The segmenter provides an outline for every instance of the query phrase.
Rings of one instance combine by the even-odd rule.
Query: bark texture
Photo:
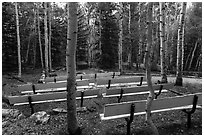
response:
[[[38,36],[39,42],[40,52],[41,64],[43,70],[44,68],[43,55],[42,47],[41,40],[41,36],[40,25],[39,12],[39,5],[36,7],[38,8],[37,11],[37,18],[38,22],[37,20],[38,26]]]
[[[48,50],[48,34],[47,19],[47,2],[44,2],[44,16],[45,14],[44,19],[44,29],[45,33],[44,31],[45,37],[45,67],[46,75],[48,75],[49,68],[48,63],[49,63],[48,58],[48,53],[49,55]]]
[[[147,99],[146,108],[146,120],[147,122],[150,126],[152,130],[153,134],[159,134],[157,129],[152,120],[151,115],[151,109],[152,103],[154,99],[154,90],[152,85],[151,74],[151,68],[150,53],[152,45],[152,11],[153,3],[151,2],[148,3],[147,21],[147,43],[145,58],[146,75],[147,82],[149,89],[150,92]]]
[[[52,30],[51,26],[52,22],[52,9],[50,1],[49,4],[49,10],[48,14],[49,18],[49,69],[51,72],[52,68],[52,63],[51,52],[52,54],[51,49],[51,42]]]
[[[159,4],[160,6],[160,53],[161,69],[161,83],[167,83],[166,69],[165,60],[166,62],[165,57],[165,45],[166,47],[165,42],[165,13],[164,15],[165,11],[164,2],[160,2]]]
[[[68,8],[68,36],[66,56],[67,60],[67,126],[69,134],[82,134],[80,133],[80,129],[78,126],[76,110],[76,56],[77,36],[77,3],[75,2],[70,2]]]
[[[119,40],[118,55],[118,60],[119,58],[118,62],[119,66],[119,71],[122,72],[123,71],[122,62],[122,45],[123,33],[123,29],[122,25],[123,19],[122,11],[123,7],[122,3],[120,3],[120,7],[119,14],[120,18],[119,19],[119,33],[120,31],[119,36]]]
[[[183,69],[182,64],[182,42],[183,42],[182,40],[184,31],[183,30],[185,20],[186,6],[187,5],[186,2],[183,2],[182,4],[182,8],[180,14],[180,18],[178,32],[177,48],[177,68],[176,77],[176,81],[175,85],[180,86],[182,86],[183,81],[182,76],[182,67]]]
[[[16,19],[17,33],[17,40],[18,54],[18,77],[21,77],[21,54],[20,49],[21,51],[20,40],[19,27],[19,23],[18,10],[18,6],[16,1],[15,5]]]

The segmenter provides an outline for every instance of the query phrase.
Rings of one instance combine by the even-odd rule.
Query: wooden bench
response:
[[[106,86],[107,88],[114,87],[115,87],[136,85],[141,86],[143,82],[144,85],[143,79],[147,79],[145,77],[141,77],[135,76],[133,77],[128,77],[112,78],[107,79],[103,78],[99,78],[95,80],[90,80],[86,79],[82,80],[76,80],[77,84],[77,90],[81,90],[95,87],[96,88],[101,88]],[[67,81],[58,81],[57,83],[53,83],[35,84],[29,84],[18,86],[17,90],[21,92],[21,94],[35,93],[33,94],[40,93],[58,91],[66,91],[66,87]]]
[[[52,83],[38,84],[30,84],[20,85],[17,87],[17,91],[21,92],[21,94],[35,93],[33,94],[40,93],[54,91],[65,91],[66,89],[67,83],[65,82],[60,82],[56,83]],[[78,80],[76,81],[77,89],[89,88],[89,81],[87,80]]]
[[[108,73],[104,73],[88,74],[80,74],[76,76],[76,79],[81,79],[79,80],[88,79],[94,79],[104,77],[110,77],[114,78],[114,77],[122,75],[119,73],[121,72],[106,72]],[[66,81],[67,77],[68,76],[60,76],[56,77],[47,77],[44,79],[40,79],[39,82],[46,82],[44,83],[53,82],[62,81]]]
[[[176,110],[184,110],[188,115],[188,122],[187,120],[188,127],[190,127],[191,119],[191,114],[195,112],[196,107],[201,107],[197,105],[202,105],[202,94],[200,93],[196,93],[194,94],[184,95],[180,96],[170,97],[166,98],[156,99],[153,101],[151,109],[151,113],[161,112],[165,111]],[[147,100],[142,100],[138,101],[135,101],[119,103],[110,104],[106,104],[104,108],[104,113],[100,115],[101,120],[108,120],[122,118],[126,118],[127,124],[127,134],[130,134],[130,126],[132,122],[135,115],[139,115],[146,114],[145,108]],[[190,111],[185,110],[190,108],[192,108],[192,110]],[[129,119],[127,118],[130,117]]]
[[[26,95],[18,96],[8,96],[8,101],[10,105],[22,105],[29,104],[31,109],[31,112],[34,112],[33,105],[34,104],[39,103],[52,102],[61,101],[65,101],[67,96],[67,92],[49,92],[51,93],[35,94]],[[145,86],[136,87],[132,87],[114,88],[106,89],[106,94],[105,92],[104,97],[118,97],[118,102],[120,102],[123,96],[127,96],[141,94],[147,94],[149,89],[147,85],[143,85]],[[80,99],[81,101],[81,107],[83,107],[83,100],[87,98],[92,98],[97,97],[97,96],[102,89],[96,88],[98,89],[90,89],[79,91],[76,92],[76,99]],[[154,85],[153,87],[156,91],[155,90],[157,97],[161,92],[165,92],[173,87],[173,84],[164,84],[160,85]]]
[[[146,77],[142,76],[132,76],[130,77],[118,77],[113,79],[111,78],[105,78],[93,79],[89,80],[90,83],[94,83],[95,84],[99,87],[103,87],[105,86],[109,88],[111,87],[120,86],[126,86],[135,85],[140,86],[145,83],[147,82],[143,82],[146,80]]]

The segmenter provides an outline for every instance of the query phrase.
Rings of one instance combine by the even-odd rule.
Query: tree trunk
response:
[[[142,62],[142,36],[140,32],[139,34],[139,47],[138,60],[139,68],[140,66],[140,65]],[[142,13],[141,9],[142,5],[143,4],[139,3],[139,18],[138,22],[139,26],[138,25],[139,29],[139,32],[143,31],[142,30],[141,25],[141,20],[142,16],[140,15],[142,14],[141,11]]]
[[[123,7],[122,3],[120,3],[120,7],[119,14],[120,18],[119,19],[119,40],[118,55],[118,60],[119,58],[118,62],[119,66],[119,71],[122,72],[123,71],[122,62],[122,46],[123,32],[123,28],[122,24],[123,20],[123,14],[122,13]]]
[[[166,62],[165,60],[166,64],[165,62],[166,70],[166,74],[168,69],[169,69],[170,63],[170,56],[171,50],[169,42],[170,40],[170,17],[167,17],[166,22],[166,24],[167,28],[166,26],[167,33],[165,43],[166,50],[165,48],[166,52],[165,57]],[[168,14],[166,11],[169,9],[165,10],[165,14],[166,12],[165,17],[169,15]]]
[[[131,37],[131,29],[130,31],[131,27],[130,29],[131,21],[131,8],[130,10],[131,7],[129,2],[129,10],[128,8],[129,12],[128,15],[129,13],[128,18],[129,16],[128,21],[128,28],[129,42],[129,46],[128,59],[128,63],[129,69],[131,69],[132,63],[132,50]]]
[[[184,45],[185,47],[184,43],[185,45],[184,41],[185,43],[184,39],[185,33],[184,35],[185,31],[185,23],[184,21],[182,32],[183,30],[182,34],[183,32],[182,39],[182,53],[181,57],[182,61],[181,60],[182,66],[182,72],[184,69]],[[185,19],[184,18],[184,20],[185,20]]]
[[[34,8],[34,37],[33,50],[33,68],[35,68],[36,64],[36,35],[37,31],[36,26],[36,11]]]
[[[41,41],[41,37],[40,24],[39,11],[39,4],[38,6],[37,13],[38,27],[38,32],[39,42],[40,52],[41,64],[43,70],[44,68],[43,55],[42,46]]]
[[[44,2],[44,16],[45,14],[44,19],[44,23],[45,37],[45,71],[47,77],[48,75],[49,68],[48,63],[49,63],[48,58],[48,34],[47,19],[47,2]]]
[[[199,71],[199,64],[201,63],[199,63],[201,59],[201,54],[200,54],[197,60],[195,69],[193,70],[197,71],[195,70]]]
[[[145,60],[146,74],[147,82],[149,89],[150,92],[147,99],[146,108],[146,119],[147,123],[151,126],[153,133],[154,134],[159,134],[157,129],[152,120],[151,115],[151,106],[154,99],[154,90],[152,86],[151,75],[151,68],[150,53],[152,45],[152,11],[153,3],[151,2],[148,3],[147,20],[148,24],[147,29],[147,45],[146,49]]]
[[[28,43],[26,55],[25,62],[28,63],[28,58],[30,47],[30,39],[31,35],[29,35]]]
[[[184,23],[185,19],[186,7],[186,2],[183,2],[182,4],[182,8],[180,14],[180,18],[178,32],[177,48],[177,68],[176,81],[175,85],[180,86],[182,86],[182,67],[183,69],[182,64],[182,36],[184,32],[183,31]]]
[[[186,60],[184,69],[187,70],[189,69],[186,67],[188,67],[188,63],[190,58],[191,52],[193,48],[192,46],[191,48],[188,55]]]
[[[52,54],[51,49],[51,42],[52,30],[51,26],[52,20],[52,9],[50,1],[49,4],[49,10],[48,14],[49,18],[49,71],[53,70],[52,69],[52,65],[51,52]]]
[[[67,120],[68,132],[71,134],[80,134],[80,129],[78,126],[76,110],[76,56],[77,36],[77,3],[75,2],[70,2],[68,8],[68,22],[67,43],[68,41],[67,46],[66,56],[67,62]]]
[[[164,13],[165,11],[164,2],[161,2],[159,3],[160,7],[160,53],[161,69],[161,83],[167,83],[166,69],[165,60],[166,62],[165,57],[165,45],[166,47],[165,42],[165,17]]]
[[[191,60],[190,61],[188,69],[189,71],[191,68],[192,64],[195,52],[198,44],[198,39],[195,44],[194,49],[192,52]]]
[[[19,21],[18,12],[17,1],[15,4],[16,19],[17,34],[17,38],[18,52],[18,77],[21,77],[21,54],[20,49],[21,51],[20,41],[19,26]]]
[[[152,55],[153,53],[152,58],[152,62],[151,66],[152,64],[152,69],[156,69],[157,71],[157,66],[159,55],[159,47],[157,46],[161,46],[157,43],[159,42],[158,36],[159,30],[159,20],[157,18],[158,14],[157,16],[157,12],[154,11],[156,10],[153,10],[153,20],[155,20],[155,23],[153,23],[153,26],[155,26],[155,31],[153,31],[153,42]],[[155,9],[154,5],[153,8],[153,9]]]

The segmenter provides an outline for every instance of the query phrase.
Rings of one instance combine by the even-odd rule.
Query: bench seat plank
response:
[[[152,111],[153,112],[171,109],[192,105],[193,101],[193,99],[194,95],[197,95],[198,97],[198,101],[197,105],[201,105],[202,103],[202,94],[200,93],[196,93],[196,94],[192,94],[181,96],[171,97],[167,98],[157,99],[153,101],[151,109]],[[135,106],[135,113],[145,113],[145,110],[146,100],[142,100],[140,101],[134,101],[122,103],[118,103],[110,104],[105,105],[104,110],[104,119],[105,117],[118,116],[128,114],[130,113],[130,109],[132,102]]]
[[[48,77],[43,81],[46,82],[54,82],[54,79],[56,79],[56,81],[63,81],[67,79],[67,76],[58,76],[56,77]],[[115,76],[120,76],[121,75],[120,72],[108,72],[106,73],[96,73],[97,77],[109,77],[113,76],[113,73],[115,73]],[[80,79],[82,75],[83,80],[84,79],[94,79],[95,78],[95,74],[80,74],[76,76],[76,79]]]
[[[123,94],[136,93],[145,91],[149,91],[149,89],[148,85],[144,85],[142,86],[134,87],[122,88],[123,90]],[[153,85],[153,89],[155,90],[159,90],[161,85],[163,85],[163,88],[161,89],[172,89],[174,85],[174,84],[161,84],[156,85]],[[113,90],[107,90],[106,96],[107,94],[107,96],[109,95],[120,94],[121,92],[121,88],[117,88]]]
[[[166,112],[164,111],[178,110],[187,109],[191,109],[193,105],[190,105],[186,106],[178,107],[166,109],[156,110],[151,111],[151,113]],[[129,114],[118,115],[112,116],[104,117],[104,113],[100,114],[101,121],[102,120],[110,120],[122,118],[128,117],[131,115]],[[145,112],[137,112],[139,113],[134,113],[134,116],[140,115],[144,115],[147,113]],[[195,107],[200,109],[203,107],[199,105],[198,105]]]
[[[113,78],[106,79],[108,78],[102,78],[96,79],[97,86],[98,85],[108,85],[109,80],[111,80],[111,84],[120,83],[131,83],[140,82],[141,78],[141,76],[133,76],[131,77],[120,77],[112,79]],[[146,79],[146,77],[143,77],[143,81],[147,80]],[[94,81],[90,81],[91,84],[93,82],[94,84]]]
[[[56,92],[60,92],[67,91],[67,87],[62,87],[58,88],[52,88],[46,89],[36,90],[36,93],[41,93]],[[77,86],[76,89],[77,87],[77,91],[82,91],[83,90],[92,88],[92,86]],[[22,91],[21,94],[28,94],[33,93],[33,91]]]
[[[67,82],[63,82],[61,83],[53,83],[39,84],[35,84],[35,90],[41,90],[45,89],[60,88],[65,87],[67,86]],[[21,85],[17,87],[17,90],[21,92],[22,91],[30,91],[34,90],[32,88],[32,84],[28,84],[24,85]],[[87,80],[80,80],[78,81],[77,82],[77,86],[87,86],[89,85],[89,81]]]

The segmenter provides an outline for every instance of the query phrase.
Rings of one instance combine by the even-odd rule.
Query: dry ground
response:
[[[8,120],[8,124],[4,127],[2,127],[2,135],[28,135],[32,134],[37,135],[61,135],[68,134],[66,131],[66,113],[52,114],[48,123],[46,124],[36,124],[30,120],[30,110],[28,105],[20,106],[9,106],[3,105],[2,108],[13,108],[18,109],[27,116],[27,118],[20,120],[9,118],[3,118],[2,121]],[[198,108],[192,116],[192,126],[189,130],[186,126],[186,114],[178,110],[166,112],[156,113],[152,115],[153,121],[158,129],[160,134],[165,135],[202,135],[202,110]],[[122,135],[126,134],[126,123],[125,119],[120,119],[105,121],[101,121],[95,105],[93,104],[94,99],[86,99],[84,103],[85,106],[88,107],[88,110],[84,112],[78,112],[77,115],[79,124],[82,130],[82,135]],[[131,134],[140,135],[145,135],[152,134],[150,129],[145,120],[145,114],[140,116],[135,116],[133,122],[131,126]],[[176,90],[182,93],[186,94],[191,93],[202,92],[202,79],[186,79],[185,77],[184,81],[185,85],[181,88],[179,87],[175,87]],[[15,79],[11,79],[7,76],[3,75],[2,79],[3,89],[3,93],[9,95],[17,94],[14,89],[16,84],[22,84]],[[35,111],[45,111],[49,113],[53,109],[58,107],[66,109],[66,102],[52,102],[54,103],[35,104],[34,107]],[[39,79],[40,75],[33,72],[33,74],[24,74],[22,77],[23,80],[31,82],[35,82]],[[147,95],[136,95],[138,96],[124,97],[121,101],[134,100],[139,100],[146,99]],[[165,97],[176,96],[172,93],[168,92],[160,95],[159,98]],[[106,100],[106,103],[110,103],[117,102],[117,98],[110,98]],[[168,77],[168,82],[172,82],[176,79],[173,77]],[[77,100],[77,107],[81,103]],[[153,77],[153,80],[160,78],[158,77]],[[59,72],[59,74],[63,74],[65,72]]]

